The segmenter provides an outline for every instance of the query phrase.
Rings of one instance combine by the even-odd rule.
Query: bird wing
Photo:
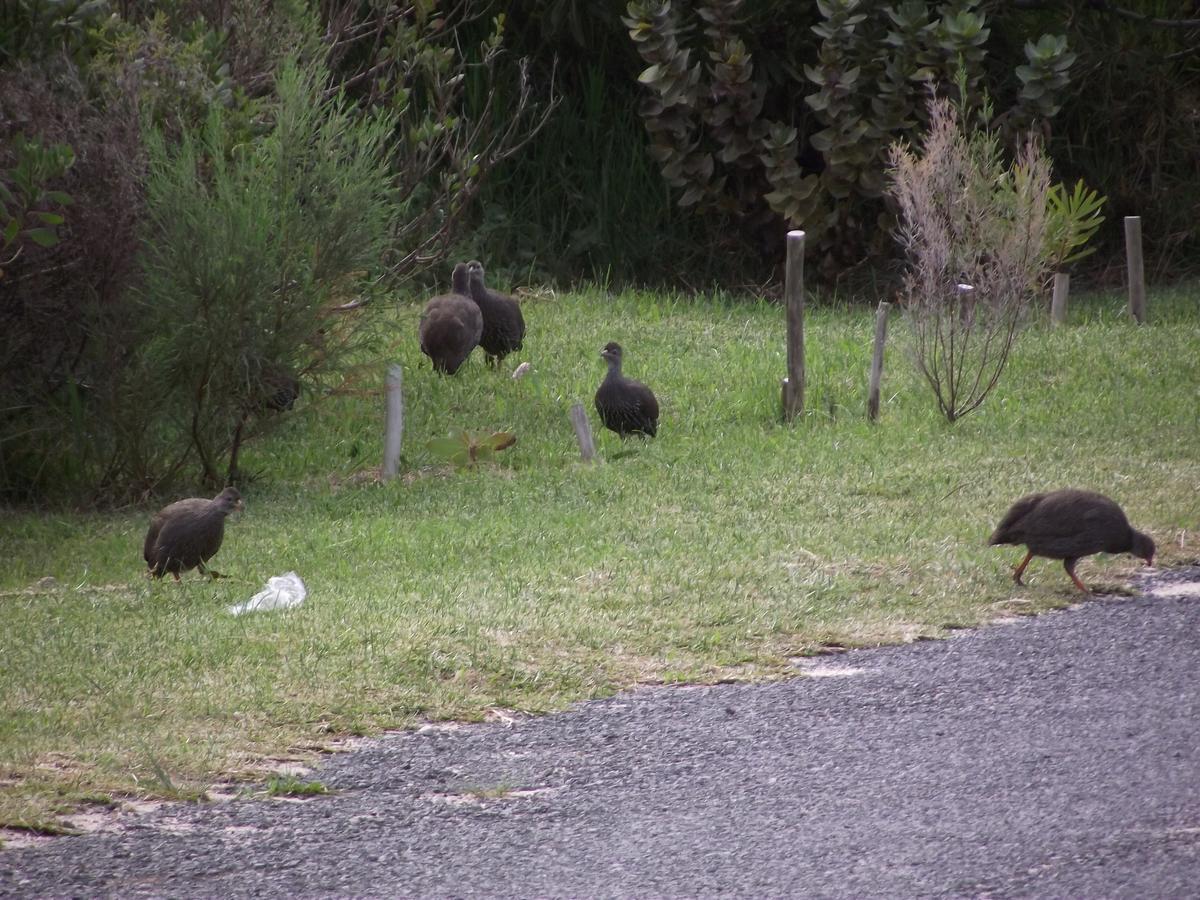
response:
[[[1034,493],[1021,498],[1013,503],[989,539],[989,544],[998,544],[1010,541],[1018,543],[1022,542],[1022,533],[1021,522],[1045,497],[1046,493]]]

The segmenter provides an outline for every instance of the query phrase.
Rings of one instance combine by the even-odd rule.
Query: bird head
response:
[[[483,264],[477,260],[470,260],[467,264],[470,280],[473,282],[483,283],[485,272]]]
[[[1131,551],[1135,556],[1144,560],[1147,566],[1152,566],[1156,551],[1156,547],[1155,543],[1151,537],[1137,530],[1133,531]]]
[[[615,342],[608,342],[600,352],[600,354],[605,360],[611,364],[620,364],[622,359],[623,352],[621,346]]]
[[[236,488],[232,487],[227,487],[214,499],[225,514],[236,511],[240,511],[244,509],[244,502],[240,494]]]

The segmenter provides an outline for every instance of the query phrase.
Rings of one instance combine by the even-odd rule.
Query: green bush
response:
[[[388,160],[395,119],[382,113],[359,118],[341,94],[324,98],[325,72],[319,67],[301,68],[289,62],[278,75],[274,128],[262,141],[229,147],[222,113],[215,107],[202,131],[185,130],[178,146],[170,146],[156,127],[148,135],[149,168],[140,301],[145,340],[126,377],[127,392],[141,395],[139,441],[125,451],[125,481],[150,487],[189,463],[196,464],[205,483],[216,484],[233,474],[236,461],[226,459],[239,440],[273,420],[267,410],[283,376],[316,379],[335,366],[358,338],[355,319],[330,322],[331,310],[383,256],[398,210],[390,184]]]
[[[325,69],[290,62],[277,74],[274,100],[262,104],[264,136],[249,141],[219,104],[201,127],[145,120],[144,204],[137,226],[136,270],[117,295],[101,305],[96,298],[74,297],[63,313],[78,341],[55,352],[55,360],[28,357],[41,371],[19,396],[6,390],[0,446],[0,491],[11,496],[54,496],[116,500],[160,492],[176,482],[218,484],[236,475],[236,448],[280,419],[295,384],[312,384],[339,366],[360,341],[358,313],[332,311],[354,295],[378,266],[405,206],[397,202],[388,163],[397,121],[387,112],[363,116],[339,93],[327,97]],[[9,293],[12,309],[22,307],[22,297]]]

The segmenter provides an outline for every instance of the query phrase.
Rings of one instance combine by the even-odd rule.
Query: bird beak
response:
[[[244,510],[245,506],[244,502],[241,498],[235,503],[235,510],[240,512]]]

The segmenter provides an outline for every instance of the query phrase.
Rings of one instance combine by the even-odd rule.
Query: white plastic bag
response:
[[[229,612],[233,615],[239,615],[246,612],[293,608],[299,606],[305,599],[307,592],[304,582],[296,572],[290,571],[282,575],[271,577],[263,590],[257,593],[249,601],[229,607]]]

